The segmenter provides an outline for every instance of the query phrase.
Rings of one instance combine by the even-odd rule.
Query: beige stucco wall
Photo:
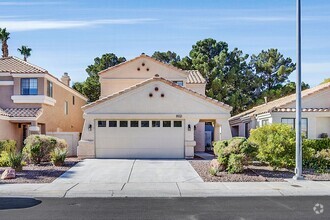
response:
[[[330,88],[328,89],[303,98],[302,101],[302,108],[329,108],[330,106]],[[287,105],[283,106],[283,108],[295,108],[296,103],[294,102]]]
[[[186,86],[187,88],[199,93],[205,95],[206,84],[186,84]]]
[[[158,63],[152,60],[147,58],[142,57],[138,59],[127,63],[116,68],[110,70],[101,74],[100,73],[101,93],[101,97],[104,97],[128,88],[141,82],[154,77],[157,73],[161,78],[162,77],[168,80],[175,81],[183,81],[185,87],[187,76],[189,74],[183,73],[183,72]],[[146,65],[141,66],[143,62]],[[136,70],[140,67],[140,71]],[[146,70],[149,69],[149,71]]]
[[[9,140],[7,139],[15,140],[19,145],[21,141],[21,137],[19,134],[18,128],[17,124],[11,123],[7,120],[4,120],[0,118],[0,140]]]
[[[83,118],[82,116],[83,112],[81,108],[87,102],[72,93],[71,93],[54,83],[53,86],[53,97],[56,101],[55,105],[53,106],[42,104],[43,112],[37,123],[46,123],[46,132],[57,132],[55,131],[62,132],[62,131],[69,132],[81,132],[83,124]],[[68,115],[65,114],[65,101],[68,101]],[[75,96],[75,105],[73,105],[73,96]]]

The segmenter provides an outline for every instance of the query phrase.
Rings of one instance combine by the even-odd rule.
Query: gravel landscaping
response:
[[[20,172],[16,172],[16,177],[15,179],[5,180],[0,180],[0,184],[11,183],[11,184],[16,183],[50,183],[80,161],[79,159],[75,158],[67,158],[65,161],[65,165],[60,167],[53,166],[50,162],[43,163],[39,165],[36,165],[30,164],[26,166],[23,166],[23,170]],[[6,168],[7,167],[0,167],[0,176]]]
[[[273,171],[271,167],[265,166],[249,166],[245,167],[244,172],[239,174],[229,174],[225,172],[221,172],[214,176],[210,175],[209,171],[210,165],[210,161],[206,160],[190,160],[189,162],[205,182],[267,182],[265,181],[274,182],[281,182],[285,181],[285,179],[294,177],[294,173],[290,170],[284,169]],[[323,181],[327,180],[330,181],[330,173],[325,174],[321,174],[315,173],[311,170],[305,170],[303,174],[307,180]]]

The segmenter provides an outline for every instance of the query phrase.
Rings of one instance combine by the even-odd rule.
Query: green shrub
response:
[[[55,148],[62,149],[67,149],[67,145],[65,141],[61,139],[54,137],[43,135],[30,135],[25,141],[25,146],[23,150],[24,155],[26,155],[27,159],[31,162],[35,164],[39,164],[43,161],[49,161],[50,159],[50,154]]]
[[[51,160],[53,164],[53,165],[57,166],[61,166],[64,165],[64,162],[66,158],[67,152],[67,151],[62,149],[56,148],[51,152],[50,157],[51,155]]]
[[[7,153],[14,152],[16,151],[16,141],[14,140],[0,140],[0,153],[4,151],[9,152]]]
[[[217,174],[217,170],[215,168],[211,167],[209,170],[210,175],[215,176]]]
[[[0,167],[8,167],[9,165],[9,153],[5,151],[2,151],[0,155]]]
[[[9,166],[19,172],[20,171],[22,171],[22,165],[23,155],[20,153],[16,153],[14,152],[9,154],[8,163]]]
[[[244,169],[243,164],[245,159],[245,155],[243,154],[231,154],[229,157],[228,162],[228,166],[227,171],[232,174],[235,173],[239,173],[243,172]]]
[[[304,139],[303,142],[303,147],[307,149],[307,148],[311,148],[316,150],[317,151],[321,151],[323,149],[330,149],[330,138],[323,138],[321,139]]]
[[[214,152],[218,157],[218,161],[222,167],[223,167],[229,172],[233,173],[238,172],[242,172],[244,163],[248,160],[250,160],[254,159],[255,155],[256,155],[257,149],[256,145],[250,143],[246,138],[242,137],[235,137],[230,140],[220,141],[214,143]],[[229,166],[229,161],[232,156],[231,166]]]
[[[313,169],[317,172],[323,173],[328,172],[329,172],[330,168],[330,149],[321,149],[323,150],[319,151],[309,159],[303,161],[303,163],[304,167]]]
[[[257,158],[263,162],[269,163],[274,169],[284,167],[288,168],[294,166],[295,162],[295,133],[293,129],[289,126],[284,124],[273,124],[267,125],[256,129],[252,129],[250,134],[249,141],[253,144],[258,145],[258,151]]]

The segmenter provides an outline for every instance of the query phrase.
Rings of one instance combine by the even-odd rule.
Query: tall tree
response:
[[[252,55],[251,58],[250,64],[260,79],[261,84],[260,86],[261,92],[267,91],[269,92],[287,81],[289,76],[295,69],[296,65],[293,63],[291,58],[285,58],[282,54],[278,52],[278,49],[271,48],[266,51],[262,50],[258,55]]]
[[[87,78],[84,82],[78,82],[74,83],[73,88],[89,98],[89,101],[92,102],[98,100],[100,95],[100,86],[98,73],[101,71],[118,64],[126,61],[126,57],[117,57],[115,54],[111,53],[106,53],[108,54],[103,54],[100,59],[100,57],[96,57],[94,60],[94,64],[90,65],[86,68],[86,72],[87,72],[89,76]]]
[[[169,51],[165,52],[155,51],[152,56],[152,58],[154,58],[158,60],[167,64],[170,64],[174,66],[177,66],[181,59],[180,58],[175,52]]]
[[[9,53],[8,50],[8,46],[7,42],[10,37],[9,38],[10,33],[8,32],[7,32],[6,28],[1,29],[0,27],[0,39],[2,43],[2,57],[8,57]]]
[[[17,49],[21,54],[22,56],[23,54],[24,60],[25,61],[27,61],[27,58],[31,56],[31,53],[32,49],[27,46],[20,46],[22,47]]]

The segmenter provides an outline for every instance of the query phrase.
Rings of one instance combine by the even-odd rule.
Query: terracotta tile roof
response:
[[[140,87],[150,82],[155,81],[159,81],[164,83],[188,93],[193,95],[197,97],[224,108],[230,111],[232,110],[232,107],[224,103],[206,96],[196,92],[192,90],[185,87],[180,86],[173,82],[160,77],[155,77],[153,78],[152,78],[137,84],[126,89],[116,93],[103,98],[96,101],[88,104],[82,107],[82,109],[87,109],[94,106],[121,95]]]
[[[0,110],[0,115],[3,116],[9,116],[9,114],[5,112],[5,109],[4,111],[1,107]]]
[[[8,57],[4,58],[0,58],[0,72],[13,73],[47,73],[47,70],[43,69],[28,62],[22,60],[16,57]]]
[[[302,108],[302,112],[330,112],[330,108]],[[295,112],[296,110],[296,108],[277,108],[273,109],[273,112]]]
[[[268,104],[261,104],[263,105],[256,106],[251,109],[234,116],[229,119],[230,120],[234,120],[243,117],[251,117],[251,116],[260,114],[270,112],[277,108],[280,108],[285,105],[295,102],[296,98],[296,94],[292,94],[267,103]],[[325,83],[309,89],[307,89],[302,91],[302,98],[303,98],[330,88],[330,83]]]
[[[127,64],[141,58],[145,58],[151,60],[169,68],[173,69],[182,73],[182,74],[187,76],[188,74],[187,72],[170,64],[165,63],[155,59],[145,54],[141,54],[141,55],[125,62],[118,64],[114,66],[108,68],[99,72],[98,74],[101,75],[103,73],[108,71],[119,67]]]
[[[2,110],[6,115],[4,116],[13,117],[37,117],[41,115],[42,113],[42,108],[9,108],[5,109],[2,109]],[[1,110],[0,113],[1,115]]]
[[[206,82],[206,81],[199,71],[197,70],[187,70],[186,72],[190,73],[189,74],[187,79],[187,83],[190,84],[205,84]]]

